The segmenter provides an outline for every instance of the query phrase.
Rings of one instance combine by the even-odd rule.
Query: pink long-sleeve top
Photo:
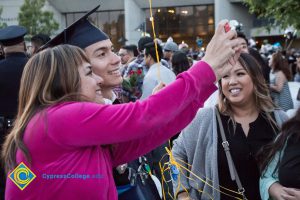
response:
[[[17,163],[23,162],[35,173],[36,177],[22,192],[8,177],[5,196],[7,200],[42,199],[69,200],[67,199],[112,200],[117,199],[117,193],[112,173],[112,168],[120,164],[126,163],[146,153],[160,145],[185,127],[194,117],[198,109],[216,88],[214,84],[215,76],[209,65],[204,62],[198,62],[194,67],[178,76],[176,81],[158,93],[145,100],[133,103],[114,105],[101,105],[94,103],[70,102],[52,106],[36,114],[30,121],[25,131],[24,142],[28,148],[31,156],[31,163],[27,162],[21,150],[17,150]]]

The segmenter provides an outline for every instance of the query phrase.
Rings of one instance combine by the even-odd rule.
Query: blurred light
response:
[[[208,20],[208,24],[213,24],[214,22],[214,20],[211,16]]]
[[[168,12],[174,14],[175,12],[175,11],[170,9],[169,11],[168,9]]]
[[[201,51],[205,51],[205,48],[203,47],[202,46]]]
[[[149,20],[152,21],[153,21],[153,17],[150,17]]]
[[[160,12],[162,10],[158,9],[157,12]]]
[[[181,11],[182,14],[188,14],[188,11],[186,10]]]

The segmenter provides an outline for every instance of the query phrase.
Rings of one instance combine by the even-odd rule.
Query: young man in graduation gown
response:
[[[120,57],[116,55],[113,51],[113,45],[106,33],[105,33],[90,22],[87,18],[99,8],[98,6],[92,10],[68,27],[61,33],[59,34],[43,46],[42,49],[48,47],[52,47],[61,44],[68,44],[80,47],[84,50],[90,60],[93,70],[95,74],[101,76],[103,80],[103,84],[101,84],[102,94],[105,99],[106,99],[106,103],[111,103],[116,100],[116,96],[112,89],[121,84],[123,80],[120,71]]]
[[[93,72],[97,75],[101,76],[103,80],[101,87],[102,94],[105,99],[105,104],[117,104],[118,101],[114,92],[113,89],[121,84],[123,80],[120,71],[120,66],[121,62],[120,57],[113,52],[113,45],[106,33],[105,33],[94,25],[88,20],[88,16],[95,12],[100,7],[98,6],[90,11],[81,18],[68,27],[62,32],[56,36],[42,47],[41,50],[49,47],[53,47],[60,44],[68,44],[80,47],[84,50],[90,60],[90,62],[93,67]],[[144,195],[147,199],[152,200],[158,199],[158,193],[153,183],[151,179],[145,179],[145,185],[139,184],[142,187],[137,187],[136,183],[141,183],[140,176],[136,177],[135,184],[135,186],[131,186],[128,177],[128,169],[125,170],[123,175],[118,175],[116,171],[114,171],[116,176],[114,176],[117,185],[121,186],[119,191],[123,193],[119,195],[119,199],[128,199],[128,194],[131,200],[140,199],[142,198],[138,195]],[[144,165],[144,161],[140,162],[137,160],[131,163],[132,165],[133,171],[138,171],[137,169],[142,165]],[[150,187],[155,189],[149,192]],[[121,197],[124,193],[124,198]]]

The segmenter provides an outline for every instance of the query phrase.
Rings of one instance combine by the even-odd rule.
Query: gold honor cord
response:
[[[232,195],[225,192],[226,191],[239,195],[240,195],[240,193],[227,188],[219,185],[220,189],[213,187],[213,181],[208,179],[204,176],[202,174],[202,179],[201,177],[190,170],[187,168],[191,168],[191,165],[182,160],[178,159],[176,160],[173,156],[171,151],[166,147],[167,148],[165,148],[167,152],[161,159],[159,163],[161,173],[162,177],[162,193],[164,198],[162,199],[166,200],[166,193],[163,186],[172,180],[172,175],[170,175],[171,179],[171,180],[166,180],[164,173],[166,171],[170,171],[170,166],[173,165],[177,168],[179,172],[177,180],[178,181],[178,185],[175,191],[175,196],[173,197],[170,193],[168,187],[168,191],[167,194],[174,200],[181,187],[190,197],[187,187],[186,189],[180,182],[181,178],[181,174],[182,175],[187,179],[194,182],[197,180],[199,180],[208,186],[217,191],[225,195],[234,198],[232,199],[242,200],[242,198],[241,197],[233,196]],[[163,167],[161,164],[161,160],[166,156],[169,156],[169,163],[165,163]],[[198,192],[210,197],[208,198],[213,200],[213,198],[210,194],[206,193],[200,189],[198,189]],[[184,171],[187,172],[195,178],[188,177]]]
[[[152,27],[154,41],[156,54],[157,63],[161,64],[160,63],[160,61],[157,48],[157,44],[156,35],[155,31],[154,20],[152,12],[152,0],[149,0],[150,14],[150,19]],[[157,69],[157,74],[158,78],[162,83],[160,72],[160,64]]]

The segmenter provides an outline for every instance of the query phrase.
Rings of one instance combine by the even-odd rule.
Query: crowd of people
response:
[[[116,51],[108,35],[91,23],[87,18],[99,8],[96,7],[52,39],[43,33],[32,36],[30,48],[26,48],[24,37],[27,33],[26,28],[19,26],[9,26],[0,30],[0,40],[3,50],[4,56],[0,61],[0,133],[1,162],[0,199],[96,199],[144,200],[175,199],[183,200],[202,199],[269,199],[300,200],[300,109],[294,106],[288,82],[293,80],[300,82],[300,54],[294,53],[295,59],[291,62],[288,53],[279,49],[267,56],[255,48],[249,46],[249,42],[243,33],[235,30],[225,31],[226,20],[221,21],[217,26],[214,35],[204,51],[196,53],[190,50],[187,44],[178,44],[170,38],[165,44],[147,36],[141,37],[137,44],[126,44]],[[37,176],[22,191],[10,177],[13,171],[20,163],[24,163]],[[49,180],[45,178],[45,174],[63,176],[67,174],[98,175],[97,178],[56,178]],[[298,109],[293,116],[288,116],[285,112],[292,109]],[[21,180],[28,181],[28,174],[19,175]]]

